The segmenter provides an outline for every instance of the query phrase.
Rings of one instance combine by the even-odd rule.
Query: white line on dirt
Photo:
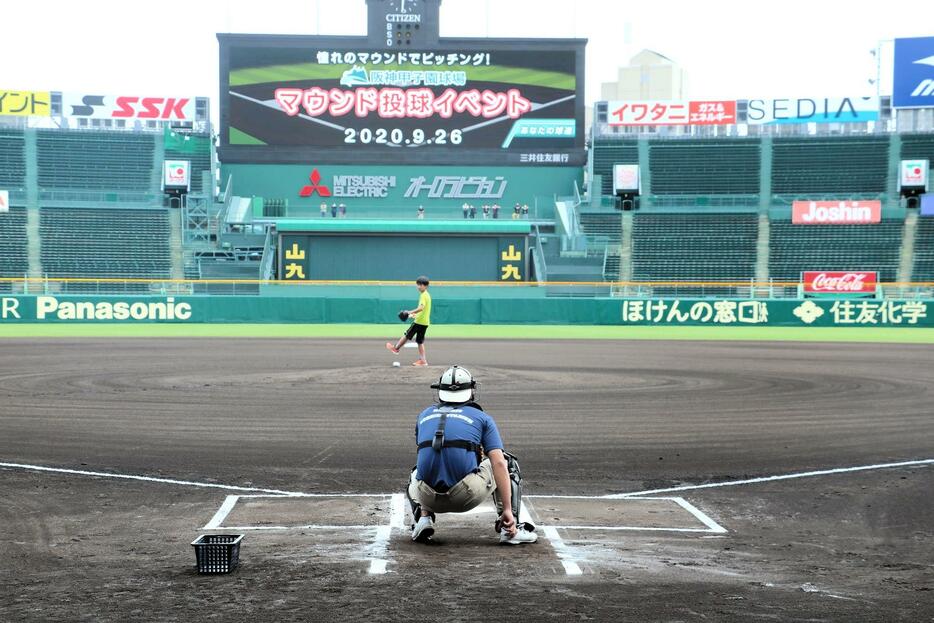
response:
[[[372,554],[376,558],[372,558],[368,572],[370,574],[383,574],[387,573],[387,565],[389,561],[386,558],[389,541],[391,537],[392,527],[388,525],[377,527],[375,539],[369,549]]]
[[[934,459],[917,460],[879,464],[795,473],[724,482],[682,486],[600,496],[606,499],[618,499],[662,493],[667,493],[712,488],[743,485],[818,476],[901,467],[916,466],[934,464]]]
[[[219,509],[208,523],[203,526],[202,530],[212,530],[220,528],[222,524],[237,503],[239,496],[235,495],[228,495]]]
[[[565,543],[555,527],[545,526],[541,528],[542,534],[550,543],[565,571],[566,575],[571,576],[575,576],[582,575],[582,570],[576,561],[572,550]],[[520,500],[519,515],[518,521],[523,521],[527,518],[531,518],[535,524],[539,518],[538,514],[534,509],[531,504],[526,505],[524,500]]]
[[[405,503],[404,494],[400,493],[397,493],[392,496],[391,504],[390,527],[398,529],[404,529]]]
[[[679,528],[657,527],[625,526],[605,526],[583,525],[555,525],[550,527],[566,530],[597,531],[643,531],[666,532],[702,533],[707,534],[713,531],[706,528]]]
[[[378,527],[373,525],[335,525],[309,524],[308,525],[286,526],[222,526],[223,530],[238,531],[246,531],[250,530],[259,531],[269,531],[276,530],[281,531],[298,530],[347,531],[355,531],[372,530]]]
[[[543,535],[549,540],[568,576],[582,575],[582,571],[579,565],[574,560],[569,548],[559,534],[556,528],[551,526],[547,526],[543,527]]]
[[[144,476],[59,468],[54,468],[35,465],[11,463],[0,463],[0,468],[9,468],[89,476],[141,481],[177,485],[238,491],[249,491],[275,494],[279,496],[299,496],[307,494],[279,490],[197,482]]]
[[[680,506],[689,512],[706,526],[711,532],[718,533],[725,533],[728,531],[718,524],[711,518],[693,505],[682,498],[678,497],[673,498],[668,498],[674,501]]]
[[[371,561],[368,573],[376,575],[387,573],[389,543],[394,528],[404,529],[404,497],[402,493],[392,494],[390,505],[389,524],[377,528],[374,542],[369,548],[374,557]]]

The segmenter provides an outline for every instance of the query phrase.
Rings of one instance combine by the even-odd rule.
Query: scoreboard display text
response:
[[[584,158],[583,113],[583,45],[571,42],[562,48],[524,49],[481,49],[478,45],[443,45],[433,50],[374,50],[336,38],[306,37],[277,38],[277,45],[227,36],[221,37],[221,147],[229,161],[242,160],[245,155],[260,156],[263,161],[276,162],[305,160],[343,162],[463,164],[472,160],[486,164],[536,164],[580,166]]]

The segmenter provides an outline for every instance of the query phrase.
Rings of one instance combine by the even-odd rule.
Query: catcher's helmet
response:
[[[442,402],[453,403],[463,403],[471,401],[477,384],[468,370],[457,365],[454,365],[446,370],[441,376],[438,382],[431,385],[431,389],[438,389],[438,397]]]

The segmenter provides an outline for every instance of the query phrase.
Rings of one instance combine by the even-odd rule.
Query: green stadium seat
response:
[[[708,195],[727,194],[754,195],[759,193],[760,145],[758,139],[704,140],[678,140],[650,141],[649,151],[652,193],[656,195]]]
[[[929,282],[934,282],[934,217],[920,217],[917,225],[914,249],[914,261],[912,281]],[[931,146],[934,147],[934,139]]]
[[[687,214],[637,214],[633,217],[632,246],[632,280],[641,282],[680,281],[712,282],[717,281],[751,281],[755,278],[758,219],[757,214],[747,213]],[[723,296],[734,293],[735,288],[714,290],[701,287],[693,288],[680,286],[676,288],[657,287],[653,289],[656,294],[703,295],[710,293]]]
[[[28,254],[26,232],[26,224],[27,218],[25,208],[12,206],[9,212],[0,213],[0,277],[15,278],[22,278],[28,270]],[[11,284],[0,282],[0,292],[11,292]]]
[[[159,173],[153,171],[154,138],[153,134],[123,132],[37,130],[38,185],[40,189],[82,189],[86,190],[156,192]]]
[[[853,270],[878,271],[881,281],[894,281],[897,275],[903,234],[904,219],[884,219],[881,223],[870,225],[793,225],[790,220],[772,220],[770,224],[770,274],[773,279],[785,281],[798,281],[801,271],[816,270],[848,271]]]
[[[820,194],[843,194],[853,196],[864,194],[876,194],[886,192],[889,144],[889,136],[842,137],[773,138],[772,159],[772,194],[798,196]]]
[[[97,208],[78,208],[44,207],[40,209],[41,260],[44,272],[51,278],[100,278],[165,279],[170,277],[171,261],[169,249],[169,221],[167,209]],[[67,291],[96,291],[98,284],[68,283]],[[125,288],[126,291],[148,291],[148,284],[142,283]]]
[[[25,169],[24,136],[21,130],[0,129],[0,188],[8,189],[13,188],[21,188],[25,186]]]
[[[603,195],[612,195],[613,164],[638,164],[638,144],[635,139],[619,140],[600,139],[595,142],[591,149],[591,156],[593,164],[593,172],[595,176],[602,176],[602,186],[601,190]]]

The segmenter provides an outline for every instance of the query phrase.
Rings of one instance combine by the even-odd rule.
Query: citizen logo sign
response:
[[[824,272],[810,271],[803,273],[802,280],[805,292],[824,293],[872,293],[876,291],[877,281],[877,272]]]
[[[421,14],[411,14],[407,13],[405,14],[386,14],[386,21],[390,23],[421,23]]]

